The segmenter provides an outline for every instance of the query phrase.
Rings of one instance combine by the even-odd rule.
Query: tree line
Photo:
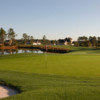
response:
[[[13,28],[8,28],[10,29],[6,32],[3,28],[0,28],[0,44],[5,45],[6,43],[7,45],[6,40],[9,40],[9,45],[14,45],[18,44],[15,38],[17,35],[14,30]],[[23,44],[26,44],[28,40],[31,40],[32,44],[34,40],[33,36],[30,36],[25,33],[23,33],[21,41],[22,39],[23,41],[22,40]]]
[[[35,39],[34,38],[34,37],[27,34],[28,33],[23,33],[22,36],[22,38],[17,40],[18,39],[15,39],[17,35],[14,30],[13,28],[9,28],[7,32],[2,28],[0,28],[0,46],[3,45],[16,45],[20,44],[27,45],[29,41],[29,44],[33,45],[34,41],[35,40],[42,43],[43,44],[44,44],[48,43],[49,45],[49,40],[47,40],[45,35],[44,34],[41,40]]]
[[[0,44],[1,42],[3,46],[5,43],[6,38],[7,39],[11,40],[10,43],[13,44],[16,36],[16,34],[12,28],[9,29],[7,33],[3,28],[0,28]]]
[[[70,45],[71,45],[73,42],[74,46],[78,46],[91,47],[99,47],[100,45],[100,37],[92,36],[86,37],[88,36],[82,36],[78,37],[77,41],[73,41],[72,43],[72,38],[69,37],[64,39],[54,40],[50,40],[46,39],[46,38],[45,34],[42,38],[42,39],[37,40],[39,39],[34,39],[34,37],[27,34],[28,33],[23,33],[22,36],[22,38],[18,40],[15,39],[17,35],[14,30],[13,28],[9,28],[7,32],[2,28],[0,28],[0,46],[3,45],[15,45],[22,44],[27,45],[28,43],[28,42],[33,45],[34,41],[38,41],[42,43],[43,44],[59,44],[57,45],[61,44],[65,44],[63,43],[67,41],[69,46]],[[6,43],[7,39],[9,42],[9,44]]]
[[[87,37],[85,36],[82,36],[78,37],[77,41],[74,42],[75,47],[76,46],[80,46],[91,47],[99,47],[100,45],[100,37],[92,36]]]

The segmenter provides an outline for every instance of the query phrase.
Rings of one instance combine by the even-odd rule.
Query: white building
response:
[[[33,45],[41,45],[41,43],[39,42],[33,42]]]
[[[65,40],[64,45],[68,45],[68,42],[66,41]]]

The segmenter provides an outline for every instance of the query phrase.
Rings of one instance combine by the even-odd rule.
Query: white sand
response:
[[[3,98],[8,97],[14,95],[18,93],[19,92],[6,86],[0,85],[0,98]]]

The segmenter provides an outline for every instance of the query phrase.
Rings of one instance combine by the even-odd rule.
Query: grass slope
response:
[[[72,47],[70,48],[74,51],[68,54],[48,54],[47,57],[47,62],[46,62],[44,54],[23,54],[11,55],[1,56],[0,59],[0,83],[16,86],[22,91],[22,93],[2,100],[100,100],[100,59],[99,50],[95,50],[88,48],[78,48]]]

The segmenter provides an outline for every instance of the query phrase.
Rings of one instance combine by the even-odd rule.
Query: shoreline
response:
[[[0,48],[1,50],[8,49],[17,49],[17,46],[1,46]]]

